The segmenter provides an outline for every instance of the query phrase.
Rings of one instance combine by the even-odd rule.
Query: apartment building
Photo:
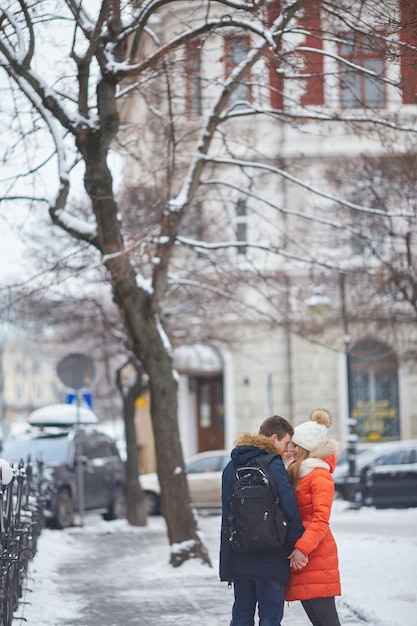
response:
[[[3,333],[0,349],[0,382],[1,414],[0,421],[1,435],[7,435],[11,428],[24,427],[29,413],[37,408],[63,400],[64,391],[55,370],[55,364],[47,354],[42,352],[41,347],[33,341],[28,333],[19,331],[19,329],[9,326],[7,332]]]
[[[274,413],[286,416],[295,424],[305,420],[314,408],[325,407],[332,413],[334,434],[345,442],[354,417],[360,441],[417,438],[417,388],[415,315],[409,302],[394,290],[394,274],[416,250],[408,234],[415,225],[414,181],[409,175],[417,128],[417,60],[416,13],[412,2],[362,2],[330,5],[317,0],[308,2],[280,27],[283,3],[273,1],[263,4],[249,25],[237,7],[228,11],[211,3],[178,2],[175,13],[161,12],[152,24],[153,40],[167,45],[188,27],[197,34],[180,46],[173,46],[168,65],[155,65],[153,79],[132,89],[122,108],[124,118],[139,130],[125,174],[125,183],[141,207],[160,190],[159,205],[180,192],[189,165],[204,140],[203,126],[223,97],[227,100],[211,144],[180,243],[200,250],[191,268],[189,254],[179,247],[173,273],[183,281],[197,274],[212,278],[216,272],[207,260],[216,243],[223,242],[221,279],[229,268],[235,298],[248,307],[229,307],[221,301],[184,306],[185,291],[174,297],[177,314],[167,321],[179,378],[179,420],[185,456],[207,449],[230,447],[241,431],[256,431],[261,420]],[[246,71],[236,74],[273,31],[280,34]],[[136,54],[142,59],[153,50],[151,38]],[[224,28],[210,31],[209,22],[224,19]],[[236,87],[228,96],[227,84]]]

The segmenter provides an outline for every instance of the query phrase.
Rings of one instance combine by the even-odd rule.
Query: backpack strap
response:
[[[271,454],[263,455],[259,456],[254,462],[255,465],[262,466],[266,471],[268,475],[271,486],[276,498],[278,499],[277,491],[276,488],[275,481],[269,469],[270,464],[275,457],[280,456],[276,453],[269,453]]]

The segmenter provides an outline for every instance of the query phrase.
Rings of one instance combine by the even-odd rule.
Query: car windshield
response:
[[[344,464],[348,464],[349,460],[349,454],[347,450],[345,450],[339,454],[337,462],[339,466]],[[370,447],[356,447],[355,450],[355,456],[356,460],[359,456],[362,456],[370,452],[372,452],[372,448]]]
[[[196,473],[215,472],[222,471],[227,463],[229,459],[223,455],[219,454],[208,455],[208,456],[197,459],[187,464],[186,470],[187,474]]]
[[[66,462],[66,454],[68,441],[66,436],[60,437],[41,437],[30,439],[22,439],[6,440],[3,444],[0,452],[0,456],[8,461],[17,465],[20,461],[27,462],[29,455],[32,462],[37,460],[41,454],[45,462],[49,464]]]

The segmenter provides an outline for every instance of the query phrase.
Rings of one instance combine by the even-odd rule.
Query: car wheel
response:
[[[126,498],[124,489],[120,486],[116,488],[116,489],[113,495],[111,503],[107,512],[102,516],[105,521],[110,521],[112,520],[126,518]]]
[[[148,491],[144,491],[145,499],[145,503],[146,511],[148,515],[160,515],[160,498],[156,493]]]
[[[54,507],[54,514],[51,522],[51,526],[58,529],[63,529],[72,526],[74,522],[74,507],[71,495],[69,489],[61,489],[56,495]]]

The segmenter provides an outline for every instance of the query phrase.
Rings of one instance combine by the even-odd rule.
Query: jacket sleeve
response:
[[[276,457],[270,464],[270,470],[274,477],[278,496],[280,501],[280,507],[287,519],[289,526],[287,540],[288,548],[292,550],[296,541],[303,534],[304,530],[300,514],[294,489],[291,484],[289,478],[288,473],[280,457]]]
[[[296,547],[304,554],[309,555],[319,544],[328,531],[329,527],[329,523],[334,494],[334,482],[330,473],[326,470],[317,469],[312,472],[310,487],[312,512],[311,520],[307,526],[306,530],[302,537],[296,543]]]
[[[236,469],[231,461],[229,463],[223,471],[222,478],[222,517],[221,526],[220,549],[219,570],[220,580],[225,581],[232,580],[229,572],[230,546],[228,539],[228,515],[232,491]]]

